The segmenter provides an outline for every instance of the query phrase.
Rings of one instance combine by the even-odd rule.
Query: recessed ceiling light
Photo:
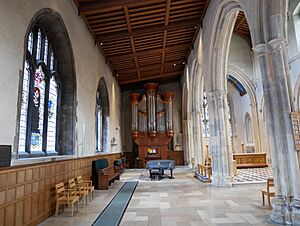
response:
[[[115,75],[118,77],[119,77],[119,74]]]
[[[101,46],[104,44],[101,42],[100,45]]]
[[[198,26],[193,27],[196,29],[197,27]]]
[[[185,65],[185,62],[181,63],[184,65]]]
[[[173,66],[175,67],[176,66],[175,62]]]

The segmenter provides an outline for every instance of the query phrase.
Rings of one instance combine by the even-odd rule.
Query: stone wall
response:
[[[2,129],[0,131],[0,144],[6,144],[13,145],[16,131],[20,73],[22,69],[24,58],[24,53],[25,37],[29,24],[36,13],[42,9],[49,8],[58,12],[62,18],[67,30],[71,42],[71,46],[74,55],[77,90],[76,126],[75,131],[76,136],[75,149],[75,156],[87,156],[95,154],[95,117],[96,91],[100,78],[103,76],[106,82],[109,95],[110,109],[110,117],[109,142],[115,136],[117,145],[106,152],[117,152],[121,150],[121,135],[119,130],[121,122],[121,106],[120,89],[109,67],[105,64],[105,60],[95,43],[84,22],[79,16],[73,1],[50,0],[38,1],[31,0],[22,2],[22,7],[20,7],[20,1],[16,0],[0,1],[0,25],[1,29],[0,42],[0,100],[3,107],[0,108],[0,124]]]

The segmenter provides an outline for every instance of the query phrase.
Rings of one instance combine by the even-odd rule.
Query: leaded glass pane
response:
[[[229,136],[231,139],[233,135],[232,128],[232,123],[231,110],[229,102],[228,103],[228,113],[229,127]]]
[[[36,59],[40,59],[41,57],[41,45],[42,37],[40,29],[38,32],[37,42],[36,53]]]
[[[57,110],[58,90],[56,79],[55,81],[54,75],[50,80],[49,94],[48,107],[48,119],[47,138],[47,151],[56,151],[55,147],[56,141],[56,130]]]
[[[25,61],[23,72],[23,80],[22,91],[21,110],[20,118],[19,137],[19,145],[18,150],[21,152],[25,152],[26,142],[26,134],[27,122],[28,108],[29,92],[30,76],[29,65],[27,61]]]
[[[44,63],[47,64],[48,56],[48,41],[47,37],[45,37],[44,50]]]
[[[101,151],[103,149],[102,144],[102,123],[103,119],[102,110],[101,108],[98,108],[97,113],[97,151]]]
[[[32,54],[33,46],[33,34],[31,31],[28,37],[28,42],[27,47],[28,51]]]
[[[50,55],[50,70],[54,70],[54,55],[53,50]]]
[[[208,106],[208,104],[206,92],[204,92],[203,95],[203,101],[202,105],[203,109],[202,113],[203,131],[203,137],[210,137],[209,124]]]
[[[31,114],[31,137],[30,148],[31,152],[38,151],[42,151],[43,132],[44,112],[45,90],[45,75],[43,71],[41,66],[40,66],[36,69],[34,77],[33,99],[33,108]]]

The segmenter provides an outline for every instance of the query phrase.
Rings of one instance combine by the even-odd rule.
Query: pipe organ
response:
[[[156,92],[158,84],[154,83],[145,83],[146,94],[132,93],[129,95],[131,100],[131,132],[133,140],[138,146],[138,158],[140,162],[140,166],[144,168],[146,161],[153,159],[167,159],[167,148],[170,141],[174,134],[173,125],[173,98],[174,94],[171,92],[164,92],[163,94],[159,94]]]

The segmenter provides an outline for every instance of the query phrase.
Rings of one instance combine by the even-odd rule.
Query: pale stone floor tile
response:
[[[224,224],[233,223],[231,219],[226,217],[224,218],[213,218],[209,219],[209,221],[215,224]]]
[[[239,214],[229,213],[231,214],[226,214],[226,216],[230,219],[232,219],[230,220],[234,223],[242,223],[247,222],[242,218],[241,217]]]
[[[160,192],[160,197],[168,197],[168,193],[164,192],[162,192],[161,194]]]
[[[261,222],[256,218],[256,217],[251,214],[240,214],[240,216],[246,220],[249,224],[257,224]]]
[[[231,225],[253,225],[260,226],[273,225],[268,222],[270,211],[266,208],[262,208],[260,189],[266,185],[238,185],[231,188],[222,188],[214,187],[209,184],[204,184],[193,178],[193,173],[188,169],[179,169],[174,170],[174,180],[166,179],[159,181],[150,181],[145,170],[130,170],[121,176],[121,181],[114,182],[108,191],[96,191],[95,199],[85,207],[80,207],[78,212],[74,212],[74,217],[70,217],[70,212],[66,211],[57,217],[51,217],[44,222],[39,226],[80,226],[91,225],[127,179],[139,181],[139,183],[124,215],[121,226],[194,226],[208,225],[210,226]]]

